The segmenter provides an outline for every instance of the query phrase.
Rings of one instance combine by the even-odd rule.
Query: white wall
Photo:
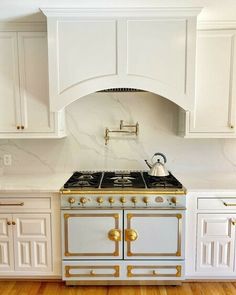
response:
[[[99,93],[82,98],[70,105],[67,109],[68,138],[58,140],[0,140],[0,157],[5,153],[13,154],[13,166],[5,169],[5,173],[35,173],[68,172],[80,169],[84,170],[89,169],[93,170],[100,169],[146,169],[145,164],[143,160],[152,156],[154,152],[164,152],[168,159],[168,167],[173,171],[183,172],[200,171],[219,171],[236,172],[236,140],[210,139],[184,139],[176,135],[177,125],[178,107],[165,99],[149,93],[122,93],[116,94],[112,93]],[[108,146],[104,146],[104,127],[118,128],[120,119],[124,119],[128,123],[134,123],[138,121],[140,125],[140,134],[138,138],[116,138],[109,141]]]
[[[74,6],[78,5],[83,6],[89,6],[89,3],[93,3],[94,6],[103,6],[108,7],[113,5],[117,6],[121,5],[134,6],[134,5],[141,6],[146,6],[150,5],[159,6],[200,6],[204,7],[199,19],[206,20],[236,20],[236,0],[158,0],[118,0],[114,1],[102,0],[93,0],[91,1],[85,0],[29,0],[25,1],[19,0],[0,0],[0,21],[12,20],[17,21],[40,21],[45,20],[39,9],[40,7],[53,6]]]

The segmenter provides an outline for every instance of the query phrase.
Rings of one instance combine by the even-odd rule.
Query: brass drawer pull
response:
[[[108,238],[112,241],[116,241],[114,242],[121,241],[121,231],[118,229],[111,229],[108,233]]]
[[[138,233],[133,229],[126,229],[125,232],[125,240],[130,242],[135,241],[138,237]]]
[[[11,225],[11,222],[9,221],[7,221],[7,225]]]
[[[24,206],[24,202],[20,202],[22,203],[0,203],[0,206]]]
[[[16,225],[16,222],[14,221],[12,221],[12,225]]]
[[[16,126],[17,130],[21,129],[20,128],[20,126]]]
[[[223,201],[224,206],[236,206],[236,203],[227,203]]]
[[[21,126],[21,128],[23,131],[25,127],[23,126]]]
[[[92,276],[96,275],[94,270],[91,270],[90,273],[91,277]]]

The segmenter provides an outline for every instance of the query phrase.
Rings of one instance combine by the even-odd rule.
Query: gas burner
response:
[[[85,188],[89,187],[94,188],[99,188],[100,183],[102,176],[102,172],[90,172],[92,173],[86,172],[74,172],[74,173],[70,178],[64,185],[64,188]]]
[[[77,178],[80,180],[90,180],[94,179],[94,176],[90,174],[83,174]]]
[[[143,172],[143,174],[147,187],[148,188],[152,188],[156,189],[161,188],[168,189],[166,188],[178,189],[182,189],[182,185],[171,173],[167,176],[160,177],[150,176],[147,172]]]
[[[130,172],[124,171],[126,172],[105,172],[104,175],[101,185],[101,188],[121,188],[125,187],[134,188],[145,188],[145,184],[143,180],[142,176],[140,172]]]

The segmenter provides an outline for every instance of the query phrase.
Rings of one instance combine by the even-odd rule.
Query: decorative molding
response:
[[[47,23],[45,22],[0,22],[0,31],[11,32],[46,32],[47,30]]]
[[[225,30],[236,29],[236,20],[226,21],[220,21],[215,20],[213,21],[199,21],[197,24],[197,30]]]
[[[151,17],[186,17],[186,16],[190,17],[197,16],[201,11],[203,7],[133,7],[103,8],[100,7],[98,8],[70,7],[66,8],[59,7],[49,8],[45,7],[40,9],[47,17],[74,17],[78,16],[95,17],[107,17],[105,16],[116,17],[122,16],[127,17],[144,16]]]

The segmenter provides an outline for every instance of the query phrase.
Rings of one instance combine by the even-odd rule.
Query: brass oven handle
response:
[[[236,203],[227,203],[223,201],[224,206],[236,206]]]
[[[131,242],[137,240],[138,236],[138,233],[133,229],[126,229],[125,232],[125,240]]]
[[[116,241],[114,242],[121,241],[121,230],[117,229],[111,229],[108,233],[108,238],[112,241]]]
[[[0,206],[24,206],[24,202],[20,202],[22,203],[0,203]]]

